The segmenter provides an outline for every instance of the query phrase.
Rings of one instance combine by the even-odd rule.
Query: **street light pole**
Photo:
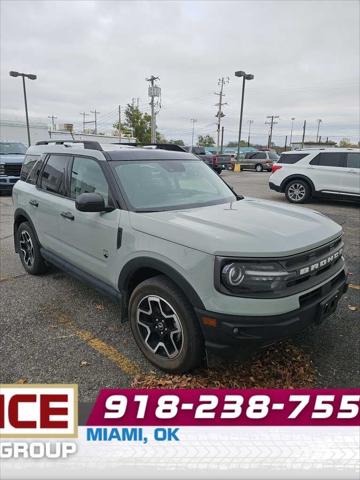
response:
[[[29,147],[31,145],[30,132],[29,122],[28,113],[27,99],[25,83],[25,77],[23,74],[22,76],[23,89],[24,97],[25,109],[26,121],[27,129],[28,143]]]
[[[250,147],[250,138],[251,130],[251,126],[254,121],[253,120],[249,120],[249,124],[248,139],[248,147]]]
[[[322,121],[322,119],[318,119],[317,122],[318,122],[317,131],[316,142],[319,142],[319,133],[320,125]]]
[[[290,140],[289,144],[290,142],[290,147],[291,149],[292,142],[293,130],[293,126],[295,118],[296,117],[292,117],[291,120],[291,127]]]
[[[198,120],[193,118],[191,119],[190,119],[192,123],[192,137],[191,146],[193,149],[194,140],[194,136],[195,122]]]
[[[239,77],[243,77],[242,93],[241,98],[240,116],[239,123],[238,147],[237,150],[237,160],[239,160],[240,154],[241,130],[242,131],[243,110],[244,102],[245,82],[246,80],[250,80],[254,79],[254,75],[251,74],[247,74],[243,71],[237,71],[236,73],[235,71],[235,76]]]
[[[25,81],[25,77],[26,77],[31,80],[36,80],[37,76],[33,74],[27,74],[14,71],[10,71],[9,74],[10,76],[15,77],[21,76],[22,77],[23,89],[25,108],[26,124],[27,128],[28,146],[31,146],[30,131],[29,121],[28,112],[27,99]]]

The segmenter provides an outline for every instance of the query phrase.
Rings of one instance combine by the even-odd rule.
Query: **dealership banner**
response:
[[[93,404],[78,403],[77,385],[1,385],[0,395],[0,479],[12,478],[55,479],[59,478],[189,479],[193,478],[252,479],[313,479],[358,479],[360,456],[360,389],[277,389],[102,389]]]

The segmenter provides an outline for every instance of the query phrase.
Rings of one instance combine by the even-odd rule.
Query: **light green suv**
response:
[[[343,255],[342,228],[326,217],[314,211],[258,199],[239,196],[201,160],[189,153],[145,148],[123,148],[118,145],[102,146],[96,142],[57,142],[45,141],[28,149],[21,175],[13,190],[15,208],[14,229],[15,248],[26,271],[31,274],[45,273],[48,264],[52,264],[85,281],[121,304],[121,321],[129,319],[134,337],[143,354],[156,366],[168,372],[186,372],[198,366],[206,359],[206,347],[222,351],[241,348],[242,342],[267,343],[290,336],[309,325],[323,320],[335,311],[339,299],[348,287]]]

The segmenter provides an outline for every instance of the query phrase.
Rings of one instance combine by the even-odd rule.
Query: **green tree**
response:
[[[238,142],[236,141],[232,141],[228,143],[227,147],[236,147],[238,146]],[[247,146],[247,142],[243,140],[240,141],[240,146],[244,146],[243,147]]]
[[[184,146],[185,145],[183,140],[179,139],[180,140],[169,140],[168,143],[171,144],[175,144],[180,146]]]
[[[140,110],[136,105],[128,104],[125,111],[125,120],[121,126],[121,130],[124,135],[128,135],[129,133],[135,137],[139,143],[143,143],[146,144],[151,142],[151,116],[148,114],[140,111]],[[158,143],[164,140],[160,133],[156,133],[156,139]],[[113,125],[114,128],[118,130],[119,126],[118,122]]]
[[[198,145],[211,147],[215,145],[215,141],[212,136],[208,135],[202,136],[203,135],[199,135],[198,138]]]
[[[349,138],[344,138],[339,142],[339,146],[343,148],[355,148],[359,146],[357,145],[352,143]]]

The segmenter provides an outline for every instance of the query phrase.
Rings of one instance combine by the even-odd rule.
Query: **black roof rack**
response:
[[[52,144],[63,145],[67,143],[82,144],[83,144],[84,148],[85,149],[89,149],[103,151],[103,150],[99,142],[95,141],[81,140],[69,140],[71,139],[65,140],[50,139],[48,140],[40,141],[36,142],[36,145],[45,145]]]
[[[186,150],[180,146],[176,144],[164,143],[147,143],[129,142],[131,143],[125,142],[113,142],[112,144],[120,145],[124,145],[138,147],[154,147],[157,149],[162,150],[175,151],[182,152],[186,152]]]

